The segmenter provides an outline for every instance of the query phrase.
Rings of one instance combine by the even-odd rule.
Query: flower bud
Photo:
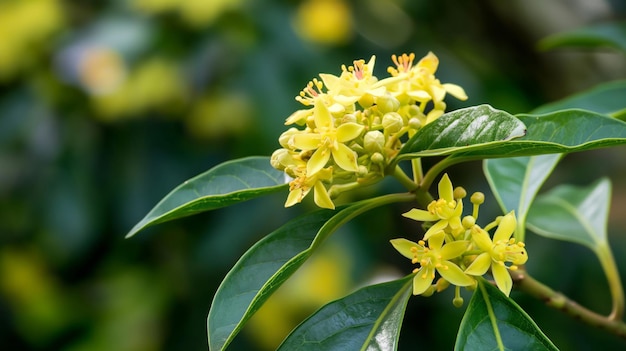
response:
[[[467,195],[467,194],[466,190],[462,187],[459,186],[454,189],[453,195],[454,199],[462,199],[466,197]]]
[[[375,163],[380,164],[384,162],[384,157],[381,153],[375,152],[377,153],[373,153],[370,159],[373,163]]]
[[[470,199],[471,203],[476,205],[480,205],[484,203],[485,197],[483,193],[481,192],[475,192],[471,197]]]
[[[377,153],[375,152],[381,153],[383,152],[385,143],[385,139],[384,135],[380,131],[374,130],[375,131],[370,131],[365,134],[363,142],[365,150],[369,153]]]
[[[341,124],[350,123],[357,123],[357,119],[356,114],[352,113],[346,113],[348,114],[344,114],[341,119]]]
[[[283,171],[289,165],[295,163],[292,157],[287,149],[281,148],[274,151],[271,157],[270,162],[273,167],[278,170]]]
[[[357,176],[360,177],[365,177],[369,172],[368,168],[367,167],[363,165],[359,165],[358,167]]]
[[[465,216],[462,220],[462,224],[464,228],[468,229],[472,228],[475,224],[476,221],[474,217],[467,215],[469,216]]]
[[[374,103],[374,96],[370,95],[372,94],[365,93],[358,101],[359,105],[363,108],[365,109],[371,107]]]
[[[389,112],[384,115],[382,120],[382,124],[385,131],[391,133],[395,133],[399,131],[404,125],[404,121],[402,117],[396,112]]]
[[[407,112],[409,116],[413,117],[422,115],[422,111],[420,109],[417,105],[411,104],[413,105],[409,105]]]
[[[299,129],[293,128],[289,128],[289,129],[281,134],[279,138],[279,143],[283,148],[292,149],[290,145],[290,141],[292,137],[296,134],[300,133]]]
[[[389,94],[385,95],[377,98],[376,101],[378,108],[381,113],[396,112],[400,106],[400,103],[396,98]]]
[[[453,298],[453,305],[458,308],[462,307],[464,302],[464,299],[460,296]]]
[[[412,118],[411,117],[408,124],[411,129],[419,129],[422,127],[422,123],[419,118],[415,117]]]

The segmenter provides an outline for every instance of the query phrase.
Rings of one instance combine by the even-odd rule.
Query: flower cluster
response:
[[[290,192],[285,207],[299,203],[313,188],[315,204],[325,208],[335,208],[331,198],[342,191],[379,180],[388,172],[387,167],[400,150],[404,141],[423,126],[433,121],[444,113],[446,106],[443,100],[448,93],[461,100],[468,99],[463,89],[455,84],[442,84],[435,76],[439,59],[430,53],[414,65],[414,54],[391,57],[396,65],[387,69],[391,76],[380,80],[373,74],[375,59],[374,55],[368,62],[357,60],[349,67],[343,66],[341,75],[320,74],[320,79],[313,79],[295,99],[308,108],[297,111],[287,118],[285,125],[294,125],[279,137],[280,148],[273,153],[271,160],[273,167],[283,171],[293,179],[290,183]],[[336,184],[334,188],[327,189],[325,184]]]
[[[392,245],[403,255],[420,266],[414,270],[415,276],[413,280],[413,294],[429,295],[436,291],[441,291],[451,284],[456,285],[455,305],[463,303],[459,293],[459,287],[473,287],[476,283],[475,277],[484,275],[490,270],[496,284],[501,291],[508,296],[512,287],[512,280],[508,270],[515,270],[527,261],[528,257],[523,243],[512,238],[517,223],[514,211],[499,217],[483,228],[476,224],[479,206],[484,202],[484,194],[475,192],[470,199],[473,205],[473,214],[462,218],[463,200],[467,193],[461,186],[454,189],[448,175],[445,173],[438,185],[440,199],[431,202],[426,210],[412,209],[403,216],[422,222],[434,222],[425,233],[423,239],[416,242],[405,239],[391,239]],[[496,229],[492,239],[487,232],[495,227]],[[436,272],[442,277],[433,285]]]

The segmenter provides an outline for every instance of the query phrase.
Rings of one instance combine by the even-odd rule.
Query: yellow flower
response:
[[[468,241],[456,241],[444,244],[444,233],[439,233],[431,236],[428,240],[428,247],[422,239],[417,243],[411,241],[406,239],[393,239],[391,242],[395,249],[404,256],[412,260],[412,263],[420,265],[419,269],[414,270],[415,276],[413,280],[413,294],[418,295],[423,293],[432,285],[436,271],[446,280],[452,284],[459,286],[468,286],[474,284],[474,279],[463,272],[461,268],[450,260],[459,256],[465,252],[468,246]]]
[[[377,86],[378,79],[373,74],[375,62],[375,56],[372,56],[366,64],[363,59],[353,61],[353,66],[346,67],[344,64],[342,67],[342,74],[338,77],[331,74],[320,74],[320,77],[328,90],[328,94],[337,102],[345,106],[347,106],[359,101],[363,102],[362,99],[373,102],[373,97],[383,96],[387,89],[383,86]]]
[[[289,207],[301,202],[305,196],[309,193],[311,189],[314,189],[314,201],[319,207],[324,208],[334,209],[335,207],[329,196],[327,191],[322,181],[332,179],[332,166],[319,171],[314,174],[310,175],[307,174],[306,169],[302,168],[295,170],[295,173],[299,175],[289,183],[290,187],[290,192],[284,206]]]
[[[356,152],[344,144],[358,137],[364,131],[364,126],[351,122],[342,124],[336,128],[334,124],[333,118],[328,109],[324,104],[315,104],[313,111],[313,116],[315,124],[315,129],[311,132],[301,133],[293,135],[289,142],[290,146],[294,149],[299,149],[304,151],[315,150],[308,161],[307,166],[307,175],[311,176],[324,168],[330,159],[331,155],[336,165],[345,170],[353,172],[358,172],[357,157]]]
[[[424,240],[428,240],[429,236],[437,233],[449,227],[453,234],[463,229],[461,221],[461,217],[463,209],[462,199],[455,200],[453,186],[447,174],[444,174],[438,185],[438,190],[440,199],[432,201],[428,206],[426,210],[416,209],[412,209],[408,212],[403,214],[403,216],[418,221],[428,222],[437,221],[426,233]]]
[[[485,274],[490,267],[495,281],[498,287],[504,294],[508,296],[512,287],[512,279],[507,269],[516,270],[517,266],[526,263],[528,257],[523,243],[515,240],[511,237],[516,227],[516,219],[513,211],[501,218],[492,241],[489,237],[488,233],[477,225],[474,225],[471,230],[472,239],[476,245],[483,253],[479,254],[465,271],[466,274],[477,276]],[[506,266],[507,261],[513,265]]]
[[[435,73],[438,67],[439,61],[436,55],[430,52],[415,65],[412,64],[415,58],[414,54],[404,54],[400,56],[393,55],[392,59],[397,67],[389,67],[388,70],[392,77],[380,81],[386,85],[388,90],[398,97],[405,96],[418,103],[423,113],[427,103],[432,101],[433,105],[432,110],[428,112],[424,124],[430,123],[444,113],[446,105],[443,101],[447,92],[462,101],[467,99],[466,93],[460,86],[453,84],[443,84],[435,77]]]

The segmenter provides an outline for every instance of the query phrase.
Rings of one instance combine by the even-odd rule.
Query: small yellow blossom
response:
[[[357,153],[344,143],[354,139],[360,135],[364,130],[364,126],[354,123],[344,123],[335,129],[333,118],[327,108],[324,104],[315,104],[313,114],[315,124],[315,128],[313,132],[307,133],[296,134],[291,138],[290,143],[294,149],[298,149],[306,151],[310,150],[314,150],[307,164],[307,174],[312,175],[316,173],[326,166],[332,155],[334,162],[341,168],[348,171],[358,172]]]
[[[431,202],[428,206],[426,210],[416,209],[412,209],[408,212],[403,214],[403,216],[418,221],[428,222],[437,221],[437,223],[430,228],[425,235],[424,240],[428,240],[430,235],[434,234],[449,227],[453,234],[463,229],[461,221],[461,217],[463,209],[463,204],[461,199],[455,200],[453,188],[452,184],[447,174],[444,174],[438,185],[438,189],[440,198]]]
[[[464,273],[476,276],[484,275],[490,267],[497,286],[504,294],[508,296],[512,287],[512,280],[508,270],[516,270],[517,266],[526,263],[528,257],[523,243],[511,238],[516,226],[516,219],[514,213],[510,212],[501,218],[492,241],[488,233],[477,225],[474,225],[471,230],[472,239],[476,245],[483,253],[479,254],[467,268]],[[512,264],[507,267],[506,262]]]
[[[329,196],[327,191],[322,181],[332,179],[332,166],[321,170],[313,175],[307,175],[306,171],[301,170],[301,175],[289,183],[290,187],[290,192],[285,204],[286,208],[301,202],[304,197],[309,193],[311,189],[314,189],[314,201],[319,207],[324,208],[334,209],[335,207]]]
[[[433,283],[435,276],[435,271],[439,273],[443,278],[452,284],[459,286],[469,286],[473,284],[475,280],[464,272],[458,265],[450,260],[458,257],[466,251],[468,245],[468,241],[456,241],[444,244],[444,234],[440,233],[432,236],[428,239],[428,247],[422,239],[418,243],[405,239],[395,239],[391,240],[392,245],[404,256],[410,259],[413,264],[420,264],[419,268],[414,270],[415,276],[413,280],[413,294],[418,295],[424,293]]]
[[[272,154],[271,163],[274,168],[285,171],[287,175],[293,178],[290,182],[290,192],[284,206],[289,207],[301,202],[312,189],[314,190],[314,202],[320,207],[334,209],[334,205],[323,183],[325,181],[329,182],[332,181],[333,172],[332,167],[325,168],[314,174],[307,174],[307,161],[303,161],[299,154],[283,148],[277,150]]]
[[[428,102],[432,102],[433,108],[426,114],[423,124],[425,125],[433,121],[443,114],[446,106],[443,100],[447,92],[448,93],[460,100],[466,100],[467,96],[463,88],[457,85],[448,83],[443,84],[435,77],[435,73],[438,67],[439,61],[436,55],[430,51],[426,56],[419,60],[417,64],[413,65],[415,54],[397,56],[393,55],[392,58],[397,67],[389,67],[388,70],[392,77],[380,81],[387,86],[387,90],[402,100],[408,99],[416,102],[419,106],[422,113],[426,113],[425,109]]]
[[[366,64],[364,60],[355,60],[352,67],[342,66],[342,74],[338,77],[331,74],[320,74],[320,78],[331,93],[335,101],[347,106],[353,104],[358,101],[373,101],[373,97],[383,96],[387,89],[383,86],[377,86],[378,79],[373,74],[375,62],[375,56],[372,56]],[[369,105],[362,103],[362,105]]]

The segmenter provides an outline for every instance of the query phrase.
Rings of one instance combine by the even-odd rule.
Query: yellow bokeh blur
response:
[[[15,316],[16,325],[22,333],[35,343],[45,343],[47,338],[52,336],[59,330],[65,327],[71,314],[67,307],[67,300],[62,294],[58,283],[53,275],[48,271],[43,255],[34,250],[26,249],[5,249],[0,252],[0,294],[6,298],[9,304],[21,312]]]
[[[207,139],[219,139],[227,136],[234,135],[243,134],[250,128],[253,121],[253,102],[246,95],[235,93],[208,95],[197,100],[185,122],[190,133],[195,137]]]
[[[173,12],[177,11],[188,24],[195,27],[202,27],[210,25],[223,13],[240,7],[244,0],[150,0],[133,0],[133,4],[137,10],[150,14],[157,14],[165,12]]]
[[[139,114],[152,111],[168,113],[172,113],[181,108],[187,98],[186,87],[176,64],[163,59],[153,59],[139,65],[116,90],[105,94],[92,96],[93,106],[103,120],[114,120],[126,117],[135,116]]]
[[[36,52],[40,49],[40,45],[63,26],[63,15],[59,1],[53,0],[31,0],[27,1],[0,1],[0,82],[10,79],[34,62]]]
[[[296,32],[302,39],[315,43],[327,45],[339,45],[347,43],[353,36],[351,8],[344,0],[307,0],[300,4],[293,21],[293,25]]]

